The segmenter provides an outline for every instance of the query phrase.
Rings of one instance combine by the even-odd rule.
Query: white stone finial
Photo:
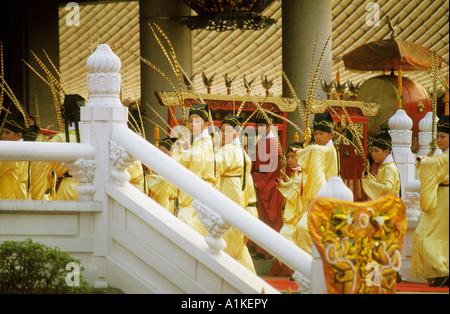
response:
[[[343,180],[339,177],[330,177],[327,183],[317,192],[317,197],[325,197],[344,201],[353,202],[354,198],[353,192],[344,184]]]
[[[431,132],[432,130],[432,112],[428,112],[424,117],[425,118],[421,119],[418,125],[419,131],[422,132]],[[437,123],[439,119],[436,116],[436,121],[435,121],[437,125]]]
[[[418,156],[424,156],[428,154],[430,150],[430,144],[433,138],[432,129],[432,118],[433,112],[428,112],[420,121],[418,125],[419,129],[418,137],[419,151],[415,154]],[[438,147],[435,152],[435,156],[441,153],[441,151]],[[436,117],[435,123],[437,123],[439,119]]]
[[[403,109],[399,109],[401,110],[397,110],[395,114],[388,120],[389,129],[394,130],[411,130],[413,126],[413,122],[412,120],[406,113]]]
[[[216,212],[208,207],[197,200],[193,200],[192,205],[197,212],[197,216],[202,223],[204,228],[208,233],[205,238],[205,242],[208,244],[209,248],[214,254],[218,254],[226,248],[227,244],[223,237],[230,229],[230,225]]]
[[[399,109],[388,121],[389,129],[388,133],[389,133],[392,139],[392,149],[394,156],[394,160],[399,161],[396,157],[400,154],[412,154],[411,149],[412,137],[412,133],[413,121],[406,113],[403,109]]]
[[[96,50],[88,59],[87,63],[87,67],[90,73],[118,73],[121,68],[121,63],[120,59],[112,50],[109,45],[103,44],[98,46]]]
[[[87,78],[87,81],[89,97],[86,107],[122,107],[123,105],[120,101],[121,79],[119,72],[121,68],[121,62],[119,58],[111,49],[108,45],[103,44],[98,46],[95,52],[88,58],[87,67],[90,73]]]

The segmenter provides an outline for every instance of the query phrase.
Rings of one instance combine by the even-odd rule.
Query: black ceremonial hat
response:
[[[40,129],[38,125],[34,124],[25,130],[23,136],[24,141],[35,141],[39,134]]]
[[[381,125],[381,132],[386,131],[390,130],[389,129],[389,119],[387,119],[383,121]]]
[[[303,147],[303,143],[301,142],[293,142],[295,143],[290,143],[287,148],[287,152],[291,151],[291,149],[299,149]]]
[[[226,115],[222,122],[222,125],[225,124],[231,125],[233,127],[239,126],[239,128],[242,124],[243,120],[242,116],[240,116]]]
[[[164,147],[170,151],[172,146],[177,140],[177,138],[166,138],[162,140],[161,139],[160,146]]]
[[[200,116],[205,122],[208,122],[209,120],[209,109],[207,104],[194,104],[190,110],[189,112],[189,116],[196,114]]]
[[[438,121],[437,124],[437,132],[441,132],[449,134],[449,116],[441,116]]]
[[[25,120],[22,114],[18,113],[19,114],[9,115],[7,116],[4,124],[4,128],[6,128],[11,131],[15,133],[24,133],[26,129]]]
[[[269,123],[266,119],[266,117],[261,110],[258,110],[258,111],[255,116],[255,124],[262,124],[269,125]]]
[[[375,136],[373,140],[373,146],[377,147],[383,150],[390,150],[392,146],[392,140],[390,135],[388,132],[384,131],[385,132],[381,132],[376,135]]]
[[[313,123],[313,130],[320,130],[325,132],[330,133],[334,132],[334,122],[332,117],[330,113],[326,112],[327,113],[322,113],[316,114]]]
[[[72,94],[70,95],[65,95],[64,102],[63,106],[64,106],[63,118],[64,118],[66,122],[70,123],[75,122],[79,122],[80,120],[80,108],[85,105],[85,99],[81,96],[77,94]]]

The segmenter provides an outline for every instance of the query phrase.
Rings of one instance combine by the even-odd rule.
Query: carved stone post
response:
[[[198,217],[202,223],[204,228],[208,233],[205,238],[206,242],[213,253],[218,254],[226,248],[227,244],[223,237],[230,229],[230,227],[220,215],[200,202],[195,199],[192,204],[197,213]]]
[[[63,162],[63,164],[70,172],[70,173],[79,184],[76,188],[76,192],[78,193],[80,201],[89,201],[93,200],[93,196],[95,192],[95,189],[93,185],[93,180],[95,175],[96,165],[93,160],[88,160],[80,159],[75,162]]]
[[[126,150],[119,146],[113,141],[110,141],[110,159],[112,163],[111,174],[111,180],[115,183],[119,185],[124,185],[129,181],[131,177],[127,169],[133,164],[135,160],[131,156]]]
[[[424,117],[419,123],[419,131],[418,136],[419,150],[416,154],[416,156],[425,156],[429,153],[430,149],[430,144],[432,140],[433,136],[432,131],[432,112],[428,112]],[[440,149],[438,147],[434,155],[436,155],[442,153]],[[439,119],[436,116],[436,125]]]
[[[404,110],[400,109],[388,120],[389,128],[389,133],[392,138],[392,153],[399,172],[401,184],[401,196],[404,196],[406,186],[408,182],[415,179],[415,155],[411,152],[412,136],[412,130],[413,123],[412,119],[408,116]]]
[[[404,280],[410,281],[415,279],[410,274],[410,263],[412,252],[412,241],[413,235],[418,223],[418,218],[420,214],[419,207],[420,209],[419,200],[420,184],[417,179],[415,166],[416,162],[416,156],[411,152],[412,136],[411,130],[413,123],[404,110],[398,110],[389,120],[389,132],[392,138],[392,148],[395,161],[400,174],[401,186],[401,196],[407,208],[406,212],[407,216],[407,230],[402,251],[402,265],[400,270],[400,274]],[[419,134],[419,145],[421,145],[421,140]]]
[[[405,189],[405,195],[401,198],[405,201],[408,225],[402,252],[402,266],[400,272],[403,280],[412,281],[417,281],[417,279],[410,274],[410,268],[412,252],[412,245],[414,232],[418,225],[422,212],[420,208],[420,182],[418,179],[418,174],[416,170],[415,177],[410,179],[407,183]],[[418,136],[419,150],[416,154],[416,156],[426,156],[430,150],[430,144],[432,140],[432,112],[428,112],[425,116],[419,123],[419,131]],[[440,154],[441,152],[438,148],[434,154]]]
[[[103,288],[108,287],[106,276],[106,258],[108,251],[108,199],[104,189],[104,182],[110,179],[110,174],[112,167],[112,162],[110,158],[110,140],[113,125],[126,125],[128,118],[128,109],[121,104],[119,95],[121,87],[121,76],[119,72],[121,68],[121,62],[108,45],[98,45],[95,52],[88,58],[87,67],[89,72],[87,79],[89,99],[85,107],[81,107],[81,141],[94,145],[96,153],[94,160],[96,167],[92,184],[95,190],[93,200],[102,202],[103,206],[101,213],[96,214],[93,261],[97,269],[97,279],[94,287]]]

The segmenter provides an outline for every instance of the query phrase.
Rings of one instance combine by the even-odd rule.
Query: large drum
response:
[[[374,102],[380,104],[381,108],[376,116],[372,117],[368,117],[368,135],[373,136],[380,131],[382,122],[394,115],[397,109],[397,94],[398,78],[394,75],[383,75],[369,79],[362,84],[358,94],[358,101]],[[423,86],[403,76],[402,79],[402,91],[404,106],[404,110],[413,121],[413,137],[417,136],[418,132],[418,122],[424,117],[426,113],[432,110],[430,97]]]

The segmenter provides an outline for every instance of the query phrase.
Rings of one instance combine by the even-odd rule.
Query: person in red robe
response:
[[[257,199],[258,218],[279,233],[282,225],[282,209],[284,198],[278,190],[276,184],[276,179],[280,177],[280,153],[278,147],[278,140],[276,136],[272,131],[267,120],[260,111],[255,116],[255,123],[258,129],[259,140],[256,146],[256,152],[252,167],[252,174],[254,182]],[[249,247],[254,250],[255,256],[270,259],[271,255],[263,249],[253,243],[249,243]]]

